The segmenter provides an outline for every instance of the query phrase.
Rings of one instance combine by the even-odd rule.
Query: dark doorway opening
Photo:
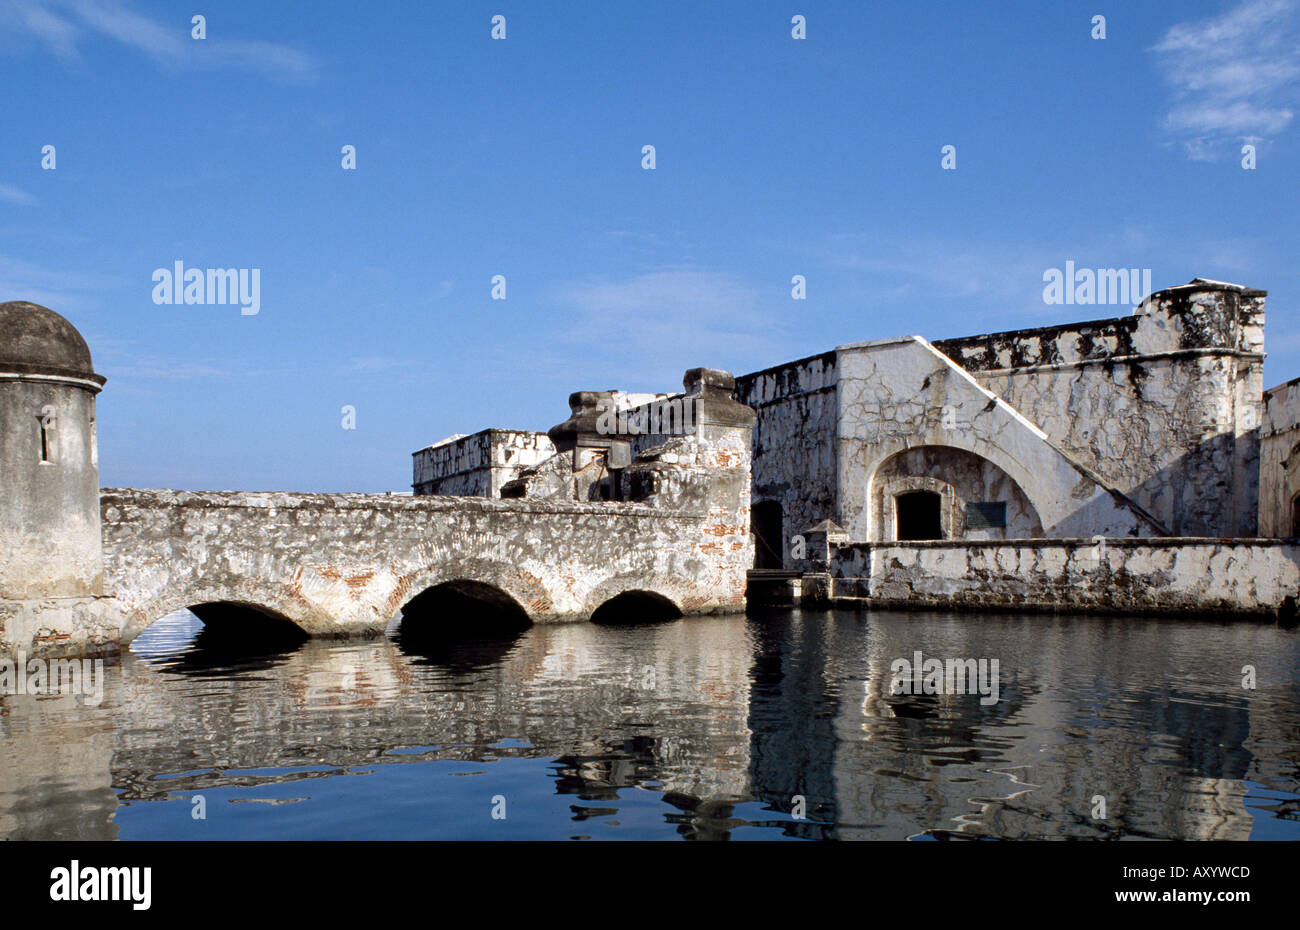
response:
[[[943,538],[941,524],[941,511],[942,499],[939,493],[928,491],[913,491],[896,496],[897,540],[930,540]]]
[[[783,545],[782,541],[783,519],[781,504],[777,501],[763,501],[752,505],[751,520],[752,531],[755,537],[755,560],[754,567],[758,569],[783,569]]]

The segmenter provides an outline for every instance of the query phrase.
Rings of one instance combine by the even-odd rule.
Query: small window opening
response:
[[[53,409],[47,405],[38,418],[40,450],[40,463],[53,463],[53,432],[55,420]]]

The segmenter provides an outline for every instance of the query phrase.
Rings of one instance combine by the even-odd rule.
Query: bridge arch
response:
[[[585,602],[584,612],[594,624],[648,622],[681,618],[685,612],[682,600],[667,593],[676,590],[671,579],[658,576],[644,577],[628,577],[610,578],[592,590]]]
[[[231,661],[267,660],[293,653],[310,638],[307,632],[285,617],[257,605],[231,602],[208,602],[171,612],[149,623],[131,642],[128,648],[149,659],[170,659],[183,656],[182,662],[192,668],[208,668],[225,664]]]
[[[590,619],[592,623],[603,625],[612,625],[663,621],[677,619],[682,616],[680,609],[669,599],[655,592],[640,590],[627,590],[605,601],[592,612]]]
[[[120,641],[123,646],[128,644],[155,622],[178,611],[188,609],[208,626],[215,622],[227,627],[240,622],[239,613],[247,620],[263,619],[268,627],[283,629],[285,625],[294,627],[305,636],[318,632],[322,625],[309,604],[289,587],[252,578],[242,578],[236,586],[207,585],[186,587],[149,597],[127,610]]]
[[[416,640],[442,637],[446,634],[474,634],[479,633],[506,634],[520,632],[531,625],[532,620],[522,606],[508,593],[493,584],[467,579],[458,578],[439,583],[421,591],[403,605],[397,634],[404,639]]]
[[[454,563],[429,565],[417,571],[398,577],[394,588],[384,608],[387,618],[395,618],[406,606],[425,593],[445,585],[452,586],[446,591],[456,591],[474,600],[484,601],[504,609],[508,607],[500,597],[506,598],[522,610],[529,623],[543,619],[554,612],[555,606],[551,594],[541,579],[513,565],[488,559],[457,559]],[[495,596],[488,589],[498,592]]]

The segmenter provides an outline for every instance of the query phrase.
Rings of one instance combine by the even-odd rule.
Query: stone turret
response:
[[[53,311],[33,303],[19,301],[0,304],[0,654],[78,651],[87,645],[87,631],[104,586],[96,438],[96,397],[106,379],[94,372],[88,345],[72,324]]]

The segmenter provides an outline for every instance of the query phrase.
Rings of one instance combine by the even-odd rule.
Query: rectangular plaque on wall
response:
[[[969,502],[966,506],[966,529],[1002,528],[1006,527],[1006,502]]]

